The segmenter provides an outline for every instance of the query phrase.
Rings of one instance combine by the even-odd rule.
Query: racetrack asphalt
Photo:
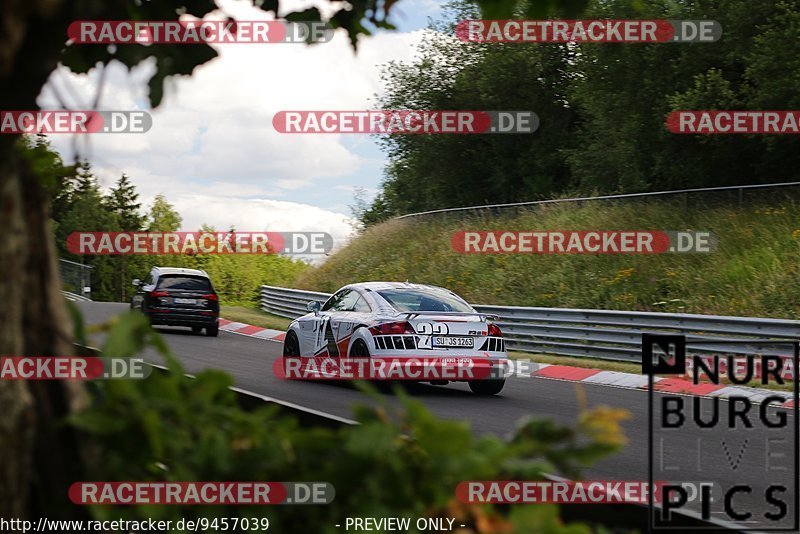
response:
[[[622,423],[628,442],[622,451],[597,463],[584,472],[585,479],[648,480],[648,391],[536,378],[510,378],[500,396],[487,397],[475,396],[463,382],[446,385],[408,384],[405,389],[440,418],[468,421],[475,433],[509,436],[522,419],[529,417],[546,417],[565,424],[575,424],[580,414],[582,396],[588,408],[603,405],[627,409],[632,417]],[[722,428],[700,429],[688,425],[659,433],[656,439],[656,468],[695,469],[699,462],[702,467],[702,480],[695,472],[685,477],[679,469],[668,480],[712,481],[726,488],[736,484],[747,484],[753,491],[749,494],[738,494],[733,501],[738,509],[753,512],[749,521],[753,528],[763,527],[763,513],[777,510],[765,501],[764,494],[768,485],[776,480],[791,480],[794,467],[793,454],[782,458],[774,455],[793,450],[793,435],[788,429],[784,432],[787,443],[768,442],[764,431]],[[273,374],[273,362],[281,356],[282,343],[219,331],[219,337],[211,338],[180,328],[157,327],[188,373],[195,373],[208,368],[222,369],[232,374],[236,387],[344,418],[352,418],[354,404],[375,402],[351,385],[338,383],[282,380]],[[128,310],[128,304],[95,302],[77,302],[88,324],[103,323],[112,316]],[[781,498],[789,503],[789,516],[797,510],[797,496],[792,486]],[[711,507],[716,519],[729,520],[722,510],[722,499],[716,499]],[[140,356],[153,363],[163,363],[162,357],[149,350]],[[719,404],[722,423],[727,418],[729,403],[723,400]],[[389,404],[398,402],[387,389],[381,393]],[[789,429],[793,428],[794,418],[791,410],[784,410],[789,419]],[[703,405],[703,413],[709,415],[710,402]],[[691,508],[699,511],[699,503],[694,503]],[[686,396],[687,405],[691,406],[691,398]],[[785,466],[789,471],[775,470]]]

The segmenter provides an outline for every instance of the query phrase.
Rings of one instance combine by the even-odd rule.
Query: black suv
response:
[[[163,267],[153,267],[147,280],[143,282],[137,279],[132,282],[138,289],[131,302],[131,309],[139,309],[148,317],[152,325],[180,326],[191,327],[193,332],[198,333],[204,328],[207,336],[217,336],[219,327],[219,300],[208,275],[205,271],[192,269]]]

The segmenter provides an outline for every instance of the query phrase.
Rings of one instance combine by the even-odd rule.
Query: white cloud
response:
[[[268,199],[239,199],[201,194],[182,194],[170,199],[183,218],[182,231],[197,231],[204,224],[214,227],[218,231],[228,230],[231,226],[242,232],[268,231],[273,232],[326,232],[332,236],[335,250],[343,246],[351,239],[353,231],[353,220],[340,214],[312,206]],[[315,263],[324,261],[324,257],[307,255],[299,257]]]
[[[343,216],[304,204],[252,199],[302,198],[305,189],[324,187],[332,179],[346,179],[362,170],[373,170],[376,161],[355,152],[362,140],[346,145],[342,135],[303,135],[279,134],[272,128],[271,119],[278,110],[305,109],[367,109],[373,106],[373,94],[380,91],[379,65],[391,60],[409,60],[423,32],[383,33],[360,40],[358,54],[354,53],[344,30],[338,30],[331,42],[310,46],[299,44],[256,45],[250,44],[216,45],[220,57],[196,69],[192,77],[177,78],[168,86],[162,106],[152,112],[153,128],[145,134],[111,134],[86,136],[75,139],[53,136],[53,142],[68,161],[75,155],[74,148],[93,163],[103,185],[108,186],[123,172],[129,174],[145,200],[161,192],[176,206],[189,226],[205,222],[225,229],[232,224],[243,229],[269,223],[305,221],[316,229],[327,224],[344,230]],[[121,64],[111,65],[105,73],[101,109],[139,109],[147,105],[145,82],[154,68],[151,61],[128,72]],[[86,75],[76,75],[59,67],[38,100],[43,108],[60,107],[56,93],[71,108],[84,107],[94,101],[101,74],[96,68]],[[243,21],[271,18],[245,1],[221,0],[221,11]],[[313,4],[299,1],[288,7],[295,9]],[[327,204],[341,209],[342,198]],[[331,2],[316,2],[328,10]],[[375,173],[375,185],[381,177]]]

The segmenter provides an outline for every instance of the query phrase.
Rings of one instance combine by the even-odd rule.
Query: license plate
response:
[[[435,336],[433,338],[433,346],[442,347],[470,348],[474,347],[474,338],[471,337]]]
[[[175,298],[174,301],[175,304],[195,304],[197,303],[197,299],[187,298]]]
[[[471,358],[442,358],[441,360],[442,364],[448,365],[453,364],[468,364],[471,362]]]

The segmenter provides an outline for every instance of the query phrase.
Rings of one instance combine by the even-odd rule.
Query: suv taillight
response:
[[[496,325],[492,323],[488,323],[488,336],[493,337],[502,337],[502,332],[500,328]]]
[[[414,333],[413,328],[409,322],[405,321],[394,322],[377,325],[369,328],[369,331],[374,335],[404,334],[409,333]]]
[[[214,293],[210,294],[206,294],[201,297],[203,298],[212,301],[218,301],[218,295]]]
[[[169,296],[169,293],[165,291],[157,291],[155,290],[150,292],[150,296],[153,297],[164,297]]]

